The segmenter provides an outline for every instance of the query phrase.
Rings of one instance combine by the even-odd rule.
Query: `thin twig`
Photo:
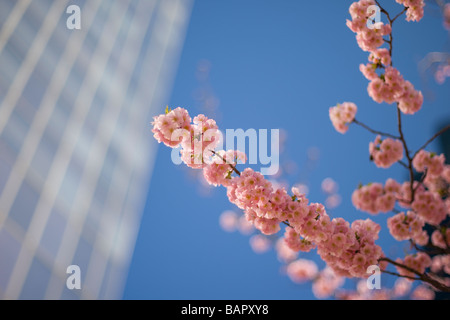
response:
[[[409,7],[405,7],[403,10],[392,19],[391,24],[399,17],[405,12],[406,12]]]
[[[408,148],[403,132],[402,128],[402,124],[401,111],[399,107],[399,103],[397,103],[397,107],[398,129],[400,137],[401,138],[399,138],[402,142],[406,156],[408,161],[407,168],[409,172],[410,180],[410,184],[411,198],[410,202],[411,204],[414,200],[415,191],[413,186],[414,182],[414,173],[412,163],[413,158],[411,158],[409,149]]]
[[[416,151],[412,158],[413,160],[417,154],[422,150],[428,146],[431,142],[442,134],[446,131],[450,129],[450,125],[448,125],[439,131],[432,137],[421,147]]]
[[[398,139],[400,138],[396,136],[388,133],[383,132],[376,130],[373,129],[363,123],[359,121],[356,118],[352,120],[355,124],[359,125],[372,133],[384,136],[389,137],[396,139]]]
[[[397,273],[388,271],[386,270],[381,270],[381,272],[392,275],[400,277],[409,279],[414,280],[420,280],[420,278],[413,277],[409,276],[401,275]]]
[[[237,170],[235,166],[231,164],[226,162],[226,161],[221,155],[217,153],[213,150],[210,150],[213,154],[218,156],[219,158],[230,166],[234,172],[240,176],[241,174],[241,173],[238,169]]]
[[[415,274],[419,277],[419,280],[426,282],[430,284],[437,289],[444,292],[450,292],[450,287],[449,287],[434,279],[426,273],[422,273],[414,269],[402,264],[392,260],[386,257],[383,257],[378,260],[381,261],[385,261],[390,263],[398,267],[406,270]]]

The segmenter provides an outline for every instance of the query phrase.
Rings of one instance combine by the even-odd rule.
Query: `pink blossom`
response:
[[[277,256],[279,261],[287,263],[292,261],[296,259],[299,253],[295,251],[290,248],[287,244],[284,238],[279,238],[276,243],[275,247],[277,254]]]
[[[235,212],[230,210],[226,210],[220,215],[219,222],[222,229],[228,232],[232,232],[236,230],[238,222],[238,216]]]
[[[400,188],[399,184],[392,179],[388,179],[385,186],[379,183],[372,183],[365,186],[361,186],[353,192],[352,197],[352,202],[355,207],[360,210],[367,212],[371,214],[377,214],[381,212],[386,213],[390,211],[394,208],[396,200],[396,195]]]
[[[257,234],[252,236],[249,241],[251,247],[254,252],[259,254],[262,253],[267,252],[270,248],[271,244],[270,240],[266,237],[262,235]]]
[[[391,58],[389,50],[385,48],[379,48],[379,49],[372,51],[369,56],[369,61],[376,65],[381,64],[387,67],[391,65]]]
[[[412,287],[412,282],[404,278],[400,278],[398,279],[397,279],[394,285],[392,292],[394,297],[398,298],[401,297],[408,295]]]
[[[442,177],[446,182],[450,184],[450,165],[445,165],[443,170],[442,173]]]
[[[287,274],[292,281],[298,283],[303,283],[313,279],[317,276],[318,272],[318,268],[314,261],[310,260],[303,259],[299,259],[290,263],[287,267]]]
[[[404,265],[410,268],[415,270],[420,273],[424,273],[425,269],[431,266],[431,258],[427,254],[419,251],[416,255],[407,255],[403,260],[399,258],[395,260],[396,262]],[[396,266],[398,273],[403,276],[413,277],[417,276],[414,273],[403,268],[398,266]]]
[[[155,117],[152,123],[153,127],[152,131],[156,140],[160,143],[162,142],[166,145],[170,147],[176,147],[180,144],[183,139],[188,138],[186,135],[191,129],[191,119],[188,113],[185,109],[179,107],[169,112]],[[176,130],[179,130],[180,133],[175,140],[173,135]]]
[[[423,285],[420,285],[416,287],[416,289],[412,292],[411,297],[412,299],[417,300],[432,300],[435,298],[435,294],[434,291],[427,286]]]
[[[445,157],[444,154],[439,155],[439,156],[434,153],[428,152],[422,149],[416,155],[413,160],[413,165],[415,169],[419,172],[423,172],[427,169],[427,175],[434,176],[438,176],[442,174],[444,170]]]
[[[333,125],[337,131],[343,134],[347,132],[349,124],[354,120],[357,111],[357,107],[354,103],[350,102],[343,102],[342,104],[338,104],[334,107],[330,107],[329,112],[329,116],[331,121]]]
[[[326,268],[322,270],[316,278],[316,279],[313,283],[312,289],[314,294],[317,298],[322,299],[330,297],[338,288],[342,286],[345,281],[343,277],[336,275],[330,267],[326,267]]]
[[[382,140],[380,136],[377,136],[374,142],[369,143],[369,151],[372,159],[377,167],[385,168],[389,167],[396,162],[401,160],[403,157],[403,145],[401,141],[396,139],[396,140],[389,138]]]
[[[387,223],[389,230],[391,234],[395,239],[399,241],[412,239],[416,243],[420,245],[425,245],[428,241],[428,237],[427,233],[423,229],[425,222],[424,220],[412,211],[408,211],[406,214],[401,212],[387,219]]]
[[[446,3],[444,7],[444,23],[443,21],[444,27],[448,30],[450,30],[450,3]]]
[[[202,169],[210,162],[209,158],[214,154],[212,152],[219,142],[218,127],[213,119],[209,119],[205,116],[200,114],[193,118],[193,123],[190,128],[189,138],[182,140],[181,144],[182,148],[180,152],[182,161],[188,166],[195,169]]]
[[[420,110],[422,106],[423,102],[423,96],[421,92],[416,90],[412,84],[408,81],[403,81],[403,94],[399,97],[397,101],[399,102],[398,106],[401,111],[405,114],[413,114]]]
[[[436,230],[432,233],[431,240],[433,245],[437,247],[439,247],[445,250],[450,242],[450,238],[447,236],[450,236],[450,229],[447,229],[445,233],[443,234],[441,230]],[[445,234],[445,239],[444,237]]]
[[[412,204],[411,208],[429,224],[437,225],[444,220],[447,215],[447,209],[444,202],[441,197],[437,194],[429,191],[424,191],[424,192],[416,194],[414,200]]]
[[[361,49],[365,51],[374,51],[384,43],[383,36],[387,35],[391,33],[391,29],[390,25],[386,25],[381,22],[377,22],[373,29],[367,28],[367,11],[370,5],[375,5],[375,2],[371,0],[360,0],[360,1],[352,3],[349,10],[352,19],[351,21],[347,20],[347,25],[352,31],[356,33],[357,42]]]
[[[403,5],[407,8],[408,8],[406,12],[406,20],[409,21],[419,21],[423,18],[424,14],[424,10],[425,2],[424,0],[396,0],[396,2]]]
[[[246,159],[246,155],[239,151],[234,150],[230,150],[226,152],[222,151],[218,151],[213,156],[210,164],[206,165],[203,169],[203,173],[205,178],[208,183],[215,186],[222,185],[227,186],[231,179],[231,174],[233,173],[233,169],[237,164],[238,159],[241,163],[245,163]]]

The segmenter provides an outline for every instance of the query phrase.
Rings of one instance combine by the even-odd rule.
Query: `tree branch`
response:
[[[372,133],[379,135],[380,135],[393,138],[395,139],[399,139],[400,138],[396,136],[388,133],[383,132],[376,130],[373,129],[363,123],[359,121],[355,118],[354,120],[353,118],[353,123],[359,125]]]
[[[417,154],[423,149],[427,147],[431,142],[442,134],[446,131],[450,129],[450,125],[448,125],[439,131],[432,137],[421,147],[416,151],[412,158],[413,160]]]
[[[417,275],[421,281],[426,282],[430,284],[435,288],[441,291],[446,292],[450,292],[450,287],[449,287],[434,279],[426,273],[421,273],[414,269],[397,262],[390,259],[386,257],[383,257],[378,260],[381,261],[385,261],[394,265],[400,268],[404,269]]]

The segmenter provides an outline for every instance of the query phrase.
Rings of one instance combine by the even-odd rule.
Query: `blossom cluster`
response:
[[[417,154],[414,158],[412,163],[416,171],[421,172],[427,171],[427,176],[438,176],[442,174],[444,170],[445,157],[444,154],[438,155],[426,151],[422,149]]]
[[[349,9],[352,19],[351,21],[347,19],[347,25],[356,35],[357,42],[361,49],[369,52],[373,51],[384,43],[383,36],[387,35],[391,33],[391,26],[388,24],[383,24],[381,21],[374,24],[373,28],[369,28],[367,25],[368,13],[369,7],[375,5],[375,0],[362,0],[357,2],[352,3]]]
[[[406,9],[407,7],[406,14],[406,20],[409,21],[419,21],[423,18],[424,14],[424,10],[425,2],[424,0],[396,0],[397,3],[402,4]]]
[[[389,178],[386,182],[384,186],[380,183],[371,183],[365,186],[361,186],[352,193],[352,202],[355,207],[360,210],[375,215],[381,213],[379,212],[386,213],[390,211],[394,208],[397,199],[397,195],[400,194],[402,189],[400,184],[393,179]]]
[[[181,160],[188,166],[192,168],[199,169],[204,168],[206,164],[210,161],[212,155],[211,151],[219,144],[218,128],[214,120],[208,118],[201,114],[195,117],[192,121],[186,109],[179,107],[173,110],[166,109],[166,113],[155,117],[152,123],[153,127],[152,131],[156,140],[161,143],[162,142],[167,146],[174,148],[181,145]]]
[[[396,102],[400,110],[406,114],[413,114],[421,108],[423,101],[423,96],[421,92],[416,90],[410,82],[404,79],[398,70],[392,66],[391,54],[389,50],[385,48],[380,48],[385,42],[390,42],[383,37],[391,34],[391,25],[380,22],[375,23],[371,29],[367,25],[370,8],[376,4],[374,0],[361,0],[351,4],[349,11],[352,18],[352,21],[347,20],[347,25],[356,35],[357,42],[361,49],[369,52],[369,63],[360,65],[360,70],[363,74],[370,82],[368,86],[368,94],[375,102],[380,103],[385,102],[389,104]],[[423,8],[424,4],[423,0],[395,0],[408,8],[406,12],[407,20],[419,21],[423,15]],[[377,74],[377,69],[384,70],[384,73]]]
[[[260,173],[248,167],[240,173],[236,168],[237,161],[245,162],[245,154],[237,151],[215,151],[215,132],[218,128],[215,122],[203,115],[196,116],[191,125],[189,113],[181,107],[154,118],[153,131],[157,140],[171,147],[181,146],[182,159],[190,167],[203,169],[205,179],[210,185],[226,187],[228,200],[244,211],[246,220],[265,235],[271,235],[279,232],[281,223],[287,225],[284,239],[286,246],[294,252],[305,251],[317,248],[319,254],[339,276],[356,277],[367,277],[367,267],[377,263],[382,254],[381,248],[374,243],[378,236],[380,226],[368,219],[355,221],[351,224],[341,218],[330,219],[323,204],[311,203],[297,188],[293,188],[290,196],[284,188],[276,187]],[[259,238],[253,238],[251,245],[261,251],[268,246]],[[231,214],[223,219],[223,223],[231,226],[235,219]],[[183,129],[181,134],[176,134],[176,129]],[[176,142],[170,141],[175,136]],[[183,152],[190,156],[183,156]]]
[[[398,70],[391,66],[384,67],[384,74],[377,75],[374,70],[372,74],[367,71],[368,68],[373,68],[373,64],[372,67],[361,67],[360,68],[366,78],[371,81],[368,86],[367,90],[369,95],[375,102],[380,103],[385,102],[391,104],[397,102],[400,110],[405,114],[413,114],[420,110],[423,103],[423,96],[421,92],[416,90],[411,82],[405,80]]]
[[[378,135],[375,140],[369,144],[369,151],[371,159],[372,159],[377,167],[386,168],[399,161],[403,158],[403,145],[401,141],[397,139],[387,138],[382,141],[381,136]]]
[[[357,107],[354,103],[350,102],[343,102],[342,104],[338,104],[335,106],[329,108],[329,116],[331,121],[333,125],[337,131],[343,134],[347,132],[349,124],[353,122],[357,111]]]
[[[423,252],[419,252],[413,255],[408,255],[403,259],[397,257],[396,262],[416,271],[420,273],[424,273],[425,269],[431,266],[432,261],[428,254]],[[417,276],[412,272],[402,267],[396,266],[398,273],[403,276],[409,277],[413,277]]]
[[[419,245],[425,245],[429,242],[429,237],[427,233],[423,228],[426,222],[419,216],[411,211],[406,212],[408,213],[401,212],[387,219],[387,223],[389,230],[391,234],[395,239],[399,241],[406,240],[412,240]]]

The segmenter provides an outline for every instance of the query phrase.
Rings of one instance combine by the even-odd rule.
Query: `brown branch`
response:
[[[399,139],[400,138],[396,136],[388,133],[383,132],[376,130],[373,129],[363,123],[359,121],[355,118],[354,120],[353,118],[353,123],[359,125],[372,133],[379,135],[380,135],[393,138],[395,139]]]
[[[450,287],[449,287],[434,279],[426,273],[421,273],[418,271],[414,269],[397,262],[392,260],[391,259],[386,257],[383,257],[378,260],[381,261],[385,261],[394,265],[400,268],[404,269],[417,275],[421,281],[426,282],[430,284],[435,288],[438,290],[445,292],[450,292]]]
[[[413,277],[409,276],[401,275],[397,273],[392,272],[385,270],[381,270],[381,272],[392,275],[399,277],[405,278],[413,280],[420,280],[420,278]]]
[[[406,156],[408,161],[407,166],[407,168],[409,172],[410,180],[410,184],[411,198],[410,203],[414,202],[415,191],[413,186],[414,182],[414,173],[412,163],[413,158],[411,158],[409,149],[408,148],[403,132],[402,128],[402,124],[401,111],[397,102],[397,107],[398,129],[400,137],[401,138],[399,138],[402,142]]]
[[[392,19],[391,24],[399,17],[404,13],[406,12],[409,7],[405,7],[403,10]]]
[[[448,125],[439,131],[432,137],[421,147],[416,151],[412,158],[413,160],[417,154],[423,149],[427,147],[431,142],[442,134],[446,131],[450,129],[450,125]]]
[[[218,156],[219,158],[230,166],[234,172],[240,176],[241,174],[242,173],[238,170],[236,168],[233,164],[227,163],[227,162],[221,155],[217,153],[213,150],[210,150],[213,154]]]

